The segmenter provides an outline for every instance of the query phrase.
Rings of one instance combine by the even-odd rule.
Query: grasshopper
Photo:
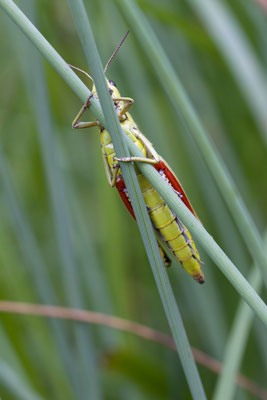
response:
[[[122,129],[142,152],[144,156],[143,158],[138,157],[120,158],[116,156],[110,135],[106,129],[102,126],[99,121],[84,122],[80,122],[80,119],[84,113],[90,106],[90,99],[94,96],[98,98],[94,82],[93,84],[92,93],[73,121],[72,126],[75,129],[80,129],[94,127],[99,127],[100,140],[105,172],[110,186],[116,187],[121,198],[131,215],[135,218],[133,210],[126,186],[121,172],[119,162],[131,162],[138,161],[152,164],[165,181],[167,181],[171,187],[197,219],[198,218],[185,193],[179,181],[167,163],[161,158],[147,138],[141,133],[129,112],[128,112],[134,102],[133,98],[126,97],[122,97],[115,84],[112,80],[107,80],[107,85],[115,107]],[[178,260],[184,269],[199,283],[204,283],[204,277],[201,267],[201,262],[200,257],[190,233],[185,226],[169,207],[159,194],[139,170],[135,167],[137,176],[149,215],[158,239],[164,242],[176,260]],[[110,58],[104,70],[105,74],[110,63],[115,56],[127,36],[128,31]],[[170,265],[170,260],[165,252],[159,243],[160,251],[164,262],[166,266]],[[76,67],[70,65],[70,67],[83,73],[93,81],[90,75]]]

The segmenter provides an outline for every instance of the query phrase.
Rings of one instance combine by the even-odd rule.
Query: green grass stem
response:
[[[234,398],[236,386],[236,377],[238,373],[247,342],[254,315],[251,309],[241,300],[236,313],[232,328],[227,341],[224,357],[223,368],[216,385],[213,400],[223,400],[226,398],[230,400]],[[262,280],[258,269],[254,265],[249,275],[248,280],[253,288],[258,292],[262,289]],[[267,235],[265,235],[265,242],[267,248]]]
[[[48,269],[43,258],[42,254],[31,227],[28,222],[28,217],[15,193],[12,183],[8,165],[4,155],[0,147],[0,174],[3,191],[8,207],[7,211],[18,243],[21,250],[22,257],[32,279],[35,290],[40,299],[43,304],[58,304],[58,299],[55,293],[48,273]],[[69,346],[67,334],[63,323],[51,319],[50,323],[62,361],[68,373],[70,379],[73,378],[72,366],[74,361]]]
[[[30,385],[28,385],[26,381],[22,380],[21,376],[18,376],[14,370],[4,361],[0,361],[0,381],[1,387],[7,389],[14,398],[18,398],[22,400],[43,400],[43,397],[39,396]]]
[[[209,31],[211,36],[216,43],[224,58],[232,72],[234,77],[242,92],[249,106],[261,133],[263,142],[267,145],[267,115],[266,111],[267,105],[267,84],[264,72],[252,47],[238,23],[237,19],[234,19],[230,9],[224,1],[210,0],[187,0],[203,22],[203,26]]]
[[[31,60],[31,70],[27,72],[30,74],[32,81],[32,92],[28,94],[32,101],[32,108],[35,112],[37,128],[37,133],[47,184],[54,224],[54,228],[61,269],[62,282],[65,294],[66,301],[69,306],[84,308],[82,297],[81,284],[78,278],[77,272],[78,264],[74,249],[69,211],[69,207],[67,203],[67,198],[63,176],[60,172],[59,167],[59,153],[56,138],[55,128],[53,124],[42,62],[40,56],[29,42],[25,40],[24,47]],[[73,330],[79,357],[79,361],[76,368],[77,372],[76,378],[79,389],[79,393],[83,386],[83,393],[88,393],[92,398],[96,399],[100,398],[99,382],[95,365],[94,344],[90,333],[90,329],[84,327],[79,324],[74,324]]]

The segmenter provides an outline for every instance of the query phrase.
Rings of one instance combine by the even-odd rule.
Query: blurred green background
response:
[[[13,22],[0,12],[1,85],[0,108],[0,299],[78,307],[123,317],[167,333],[169,329],[137,227],[116,193],[107,183],[103,167],[97,129],[76,133],[71,128],[71,123],[81,106],[80,101],[52,68],[41,59]],[[255,63],[253,80],[246,82],[235,72],[238,67],[228,41],[235,41],[230,32],[219,42],[209,22],[210,1],[202,1],[206,13],[200,12],[194,1],[138,1],[141,9],[149,20],[178,74],[214,144],[222,156],[261,232],[265,230],[267,211],[267,161],[263,137],[267,131],[260,107],[253,99],[260,99],[264,88],[256,85],[267,66],[267,38],[266,15],[256,2],[239,1],[220,3],[228,9],[227,17],[241,30],[237,32],[250,51],[240,59],[240,68]],[[23,316],[1,314],[0,339],[0,395],[2,399],[190,399],[190,395],[177,354],[161,346],[109,328]],[[110,66],[107,76],[116,82],[121,94],[136,99],[131,112],[141,130],[172,167],[183,185],[205,227],[246,277],[252,261],[198,149],[168,100],[145,53],[136,39],[126,12],[118,0],[85,1],[102,61],[104,65],[127,30],[132,31]],[[236,292],[200,247],[206,281],[205,286],[199,286],[182,270],[175,266],[168,271],[191,345],[221,361],[239,300]],[[24,0],[17,3],[46,38],[67,62],[85,70],[87,66],[74,26],[67,2],[45,0],[38,2]],[[259,384],[266,386],[267,351],[266,334],[261,323],[255,318],[240,371]],[[199,370],[207,394],[210,399],[218,376],[200,365]],[[235,399],[259,398],[238,388]],[[218,21],[224,24],[223,14],[217,12]],[[86,118],[91,121],[95,117],[88,111]]]

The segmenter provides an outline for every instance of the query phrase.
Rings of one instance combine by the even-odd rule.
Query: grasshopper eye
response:
[[[111,89],[109,89],[109,94],[112,95],[113,94],[113,90]]]

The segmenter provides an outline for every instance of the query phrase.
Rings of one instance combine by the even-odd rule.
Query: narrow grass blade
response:
[[[0,376],[1,388],[5,389],[14,397],[12,398],[18,398],[24,400],[42,400],[43,398],[36,393],[34,391],[24,380],[22,380],[6,362],[0,360]]]
[[[38,295],[44,304],[57,304],[58,302],[57,297],[53,289],[48,273],[47,274],[48,269],[44,261],[40,250],[28,221],[28,219],[18,199],[17,199],[12,185],[7,162],[0,147],[0,175],[9,215],[22,255],[25,261],[25,266],[27,266],[35,288]],[[56,321],[50,321],[51,325],[62,360],[71,380],[74,374],[72,366],[73,362],[72,352],[69,346],[66,331],[63,324]]]
[[[242,302],[238,308],[233,326],[226,347],[223,364],[223,368],[218,380],[213,397],[214,400],[222,400],[226,398],[230,400],[234,398],[236,386],[235,380],[242,360],[242,356],[245,350],[250,328],[254,316],[252,310],[248,307],[246,303]],[[258,291],[260,288],[262,282],[261,277],[257,268],[253,268],[249,277],[248,280],[253,288]]]
[[[58,162],[59,157],[58,153],[57,143],[55,139],[55,129],[53,125],[42,62],[40,56],[28,41],[24,41],[25,54],[28,54],[31,61],[31,67],[28,71],[29,76],[28,81],[32,83],[32,89],[28,96],[32,101],[32,106],[36,116],[37,130],[40,149],[49,192],[53,217],[55,233],[60,261],[62,281],[65,292],[66,299],[68,304],[75,307],[83,307],[81,284],[78,279],[77,268],[77,262],[73,246],[68,206],[62,174],[60,174]],[[90,335],[90,330],[83,327],[79,324],[75,324],[74,331],[79,358],[76,364],[78,382],[77,387],[81,396],[85,398],[85,392],[95,399],[99,398],[100,390],[98,386],[97,370],[95,367],[94,347]],[[35,19],[34,10],[34,2],[27,3],[28,9],[33,19]]]
[[[74,188],[70,181],[68,184],[70,200],[72,207],[73,226],[77,237],[76,245],[77,251],[80,255],[81,271],[81,276],[93,309],[95,310],[99,310],[108,314],[114,314],[114,311],[112,301],[106,281],[98,259],[97,260],[96,252],[90,240],[90,235],[91,233],[85,223],[77,198],[76,199]],[[100,329],[98,336],[106,347],[114,347],[118,345],[120,337],[119,332],[107,332],[106,330]],[[88,259],[90,259],[90,265],[91,267],[89,272],[88,267]]]
[[[30,383],[24,366],[17,352],[17,349],[14,348],[7,334],[2,326],[0,326],[0,337],[1,349],[0,372],[1,392],[1,396],[4,395],[2,391],[4,387],[10,388],[11,382],[16,379],[18,380],[23,387],[22,392],[25,388],[25,393],[28,393],[29,396],[34,396],[31,398],[40,399],[39,395],[35,394],[33,389],[30,388]],[[19,384],[16,386],[19,391]],[[9,374],[6,369],[6,367],[9,371]],[[10,391],[12,394],[12,389]]]
[[[261,322],[261,321],[256,320],[254,326],[253,325],[254,330],[254,334],[260,350],[261,358],[261,362],[263,365],[263,371],[265,375],[264,376],[266,375],[267,371],[267,353],[266,334],[265,327]]]
[[[189,0],[189,2],[202,20],[204,25],[217,45],[223,55],[225,60],[228,64],[252,112],[257,123],[265,145],[267,145],[267,115],[266,111],[267,105],[267,82],[259,61],[244,33],[238,23],[231,13],[230,9],[225,2],[214,0]]]
[[[218,379],[213,398],[215,400],[222,400],[226,398],[230,400],[234,397],[235,389],[236,385],[235,381],[246,345],[254,315],[251,309],[242,300],[237,310],[235,318],[229,338],[226,346],[222,371]],[[260,274],[257,268],[253,267],[248,279],[252,287],[258,292],[261,290],[262,282]],[[267,245],[267,235],[265,235],[265,242]]]

